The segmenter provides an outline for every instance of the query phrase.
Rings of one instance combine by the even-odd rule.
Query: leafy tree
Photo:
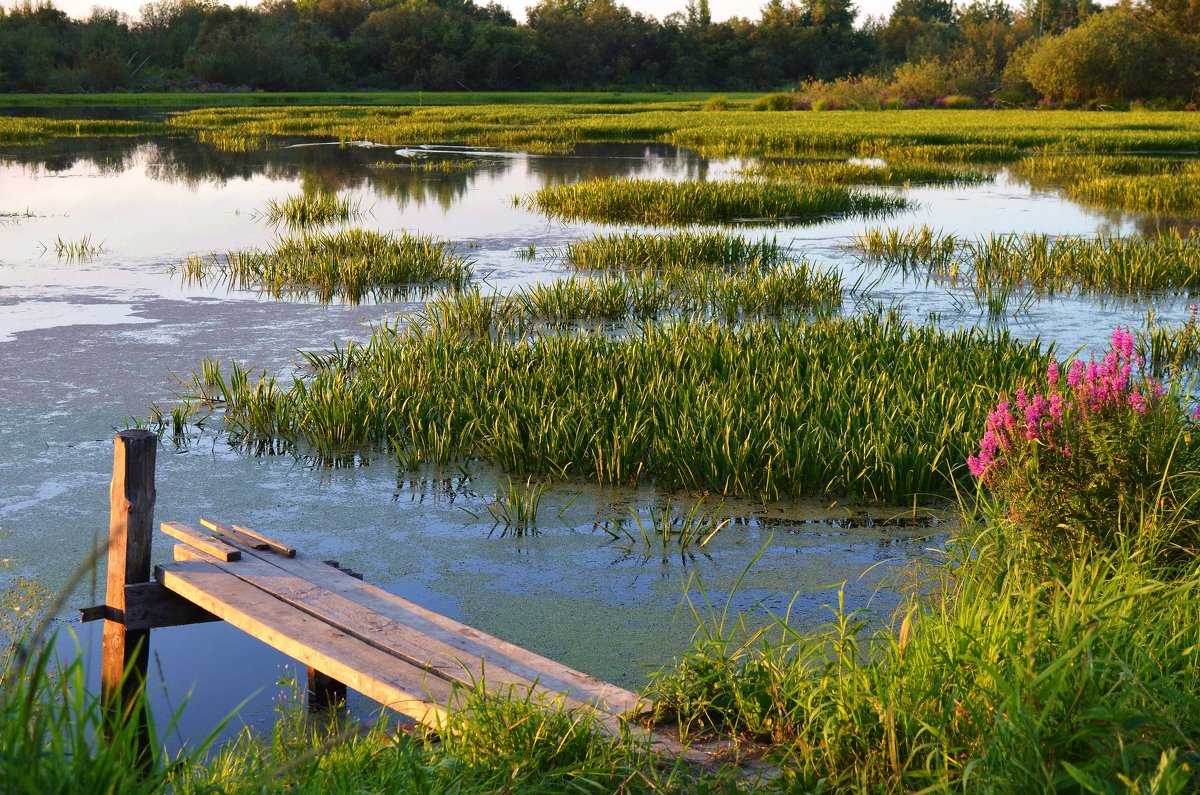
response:
[[[1071,102],[1112,102],[1153,96],[1163,91],[1164,63],[1159,53],[1157,40],[1149,25],[1129,8],[1119,6],[1092,15],[1079,26],[1059,35],[1040,38],[1024,66],[1025,75],[1034,88],[1049,98]]]

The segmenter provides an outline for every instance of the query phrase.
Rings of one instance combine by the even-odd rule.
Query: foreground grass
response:
[[[909,203],[901,197],[853,191],[838,187],[799,186],[757,181],[721,182],[679,182],[633,179],[600,179],[542,188],[524,199],[526,206],[553,218],[611,223],[635,223],[655,225],[680,225],[697,223],[775,223],[782,221],[809,223],[840,215],[879,215],[904,209]]]
[[[497,463],[511,473],[585,477],[607,485],[653,481],[663,486],[778,499],[782,497],[842,493],[905,504],[916,495],[952,492],[957,477],[950,463],[963,460],[998,391],[1009,391],[1045,370],[1047,359],[1037,342],[1022,344],[1001,331],[947,332],[908,326],[888,314],[849,319],[729,324],[691,321],[646,326],[623,338],[599,334],[537,335],[529,340],[490,336],[490,326],[471,325],[471,336],[458,335],[465,326],[438,322],[406,329],[378,327],[369,342],[308,355],[309,370],[288,383],[266,376],[255,380],[242,368],[224,372],[211,365],[195,376],[189,398],[195,411],[221,410],[233,441],[252,451],[299,450],[329,461],[361,451],[387,449],[409,464],[476,456]]]
[[[773,745],[785,775],[780,788],[789,791],[1117,792],[1178,793],[1195,791],[1200,753],[1200,694],[1195,687],[1200,666],[1194,651],[1200,639],[1200,567],[1167,573],[1147,565],[1143,556],[1132,552],[1086,553],[1060,565],[1029,565],[1010,550],[1021,529],[1000,522],[954,543],[943,564],[925,572],[927,580],[890,627],[871,631],[866,614],[838,606],[829,625],[809,634],[795,631],[781,617],[774,628],[750,631],[739,618],[710,607],[696,610],[703,624],[690,651],[656,677],[651,689],[661,717],[676,719],[688,734],[752,737]]]

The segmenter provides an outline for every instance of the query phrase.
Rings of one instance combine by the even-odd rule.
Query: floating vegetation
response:
[[[535,481],[531,477],[522,482],[508,479],[506,488],[493,494],[492,498],[485,506],[488,513],[494,520],[493,529],[503,526],[502,535],[522,536],[535,533],[541,501],[549,487],[548,483]]]
[[[632,223],[674,225],[697,223],[772,223],[783,221],[814,223],[831,216],[853,214],[874,215],[897,211],[908,206],[908,201],[900,197],[858,192],[836,187],[798,186],[759,181],[725,182],[680,182],[634,179],[601,179],[544,187],[524,199],[527,206],[553,218],[611,223]]]
[[[596,527],[606,533],[625,554],[637,553],[645,557],[656,551],[665,556],[676,551],[685,558],[694,551],[702,551],[711,540],[730,523],[730,518],[719,518],[716,509],[706,509],[706,501],[702,498],[681,512],[671,499],[664,500],[642,512],[630,506],[627,518],[610,519],[597,523]]]
[[[1103,235],[1097,238],[1055,237],[1039,234],[990,235],[971,242],[938,235],[923,227],[906,232],[870,231],[855,240],[854,245],[870,257],[909,274],[925,268],[930,275],[965,275],[982,288],[1028,288],[1040,296],[1071,291],[1136,295],[1163,289],[1190,293],[1200,290],[1200,234],[1175,230],[1152,236]]]
[[[966,471],[955,466],[973,450],[975,437],[1000,392],[1010,393],[1045,371],[1048,359],[1036,342],[1020,342],[1000,331],[946,331],[906,325],[892,314],[847,319],[828,317],[808,322],[688,323],[647,324],[624,338],[600,334],[535,335],[516,339],[445,334],[434,324],[378,327],[369,341],[306,356],[306,371],[285,383],[265,374],[252,379],[247,369],[234,365],[229,378],[194,375],[183,397],[198,413],[221,409],[231,442],[248,450],[289,448],[310,451],[327,461],[353,451],[388,449],[405,462],[478,456],[516,475],[580,476],[605,484],[656,483],[664,487],[775,499],[835,493],[907,503],[916,495],[948,494]]]
[[[618,233],[599,235],[569,244],[563,252],[562,259],[573,267],[586,270],[647,269],[678,267],[720,267],[728,270],[773,267],[785,261],[787,252],[773,239],[752,240],[722,231],[691,230],[664,234]]]
[[[976,184],[991,181],[993,177],[980,171],[966,170],[931,164],[892,162],[878,165],[841,161],[822,160],[818,161],[763,163],[743,169],[740,174],[744,177],[817,184],[848,185],[873,185],[896,186],[912,184],[949,185]]]
[[[527,261],[536,261],[538,253],[535,245],[528,245],[518,248],[516,251],[516,258]]]
[[[334,194],[321,192],[314,194],[302,194],[290,196],[281,201],[269,200],[266,208],[260,215],[276,227],[283,225],[292,230],[301,230],[338,223],[346,223],[363,217],[360,200],[347,197],[339,197]]]
[[[182,268],[185,279],[195,282],[216,274],[228,281],[231,288],[257,288],[274,298],[314,296],[323,303],[338,299],[357,304],[369,295],[383,301],[404,297],[414,289],[429,289],[441,283],[455,290],[465,287],[470,278],[470,263],[455,251],[452,244],[429,236],[404,233],[398,236],[360,229],[349,229],[327,234],[310,233],[277,239],[268,250],[253,249],[203,257],[188,257]]]
[[[90,234],[85,234],[82,238],[75,240],[65,240],[58,235],[52,245],[58,258],[67,260],[69,262],[81,261],[100,254],[104,249],[104,242],[96,243]],[[50,250],[47,246],[43,245],[43,250]]]

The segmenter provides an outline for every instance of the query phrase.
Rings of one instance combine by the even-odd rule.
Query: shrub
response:
[[[718,94],[711,97],[703,104],[702,109],[705,111],[723,111],[728,110],[732,107],[732,103],[727,96]]]
[[[793,107],[795,96],[789,93],[778,93],[764,96],[757,99],[752,106],[754,111],[780,111],[791,110]]]
[[[1196,421],[1185,412],[1179,393],[1143,373],[1143,359],[1134,353],[1133,333],[1117,328],[1103,361],[1072,361],[1063,385],[1057,361],[1049,363],[1044,394],[1017,390],[1014,400],[1002,399],[988,419],[978,454],[968,459],[970,472],[1000,500],[1010,521],[1019,528],[1035,553],[1060,558],[1092,545],[1111,550],[1128,542],[1163,541],[1176,548],[1196,549],[1195,498],[1197,487],[1197,445],[1193,440]],[[1165,531],[1170,537],[1154,537],[1154,531]]]
[[[945,97],[941,99],[941,107],[948,109],[978,109],[979,103],[972,97],[960,94],[956,94]]]

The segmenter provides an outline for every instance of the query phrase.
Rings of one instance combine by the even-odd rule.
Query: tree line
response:
[[[1019,9],[997,0],[975,0],[957,7],[948,0],[898,0],[889,17],[860,19],[850,0],[768,0],[759,19],[712,20],[707,0],[688,0],[684,9],[659,21],[611,0],[541,0],[529,8],[523,25],[495,1],[482,6],[472,0],[262,0],[256,7],[228,7],[214,0],[152,0],[134,20],[112,9],[96,8],[87,19],[74,20],[47,0],[0,8],[0,89],[10,91],[201,90],[240,87],[265,90],[520,90],[701,89],[721,91],[768,91],[800,86],[800,95],[829,97],[829,106],[860,104],[863,85],[880,100],[920,105],[950,94],[984,104],[1049,102],[1081,105],[1146,99],[1178,105],[1196,101],[1200,76],[1200,0],[1127,0],[1103,10],[1091,0],[1025,0]]]

